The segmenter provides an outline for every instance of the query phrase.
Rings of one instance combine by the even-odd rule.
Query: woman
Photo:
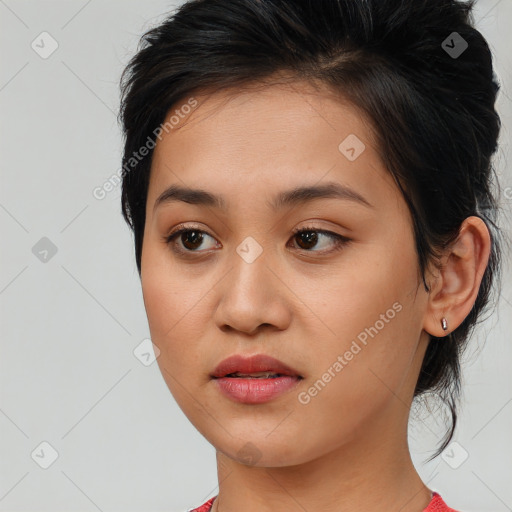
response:
[[[200,512],[259,511],[450,511],[440,495],[422,482],[411,461],[406,435],[412,400],[435,392],[451,412],[451,422],[436,454],[448,445],[454,433],[459,385],[459,356],[489,299],[500,261],[491,158],[495,151],[501,122],[494,108],[497,91],[488,44],[470,22],[471,4],[452,0],[197,0],[187,2],[148,34],[123,75],[121,119],[125,136],[122,211],[135,236],[135,253],[153,343],[158,349],[158,363],[169,389],[188,419],[216,449],[219,493],[195,510]]]

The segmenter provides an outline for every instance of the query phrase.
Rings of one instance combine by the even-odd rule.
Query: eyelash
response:
[[[317,228],[313,226],[305,226],[307,227],[295,228],[292,232],[292,238],[305,232],[313,232],[323,234],[334,240],[334,248],[326,251],[316,251],[304,249],[297,249],[300,251],[308,253],[313,253],[318,252],[325,255],[333,252],[342,250],[347,244],[351,242],[351,239],[334,232]],[[196,231],[200,233],[205,234],[213,238],[209,233],[194,226],[181,227],[182,225],[177,228],[177,230],[168,235],[164,236],[164,240],[171,250],[181,256],[189,256],[200,251],[185,250],[178,247],[176,243],[174,242],[177,237],[184,233],[191,231]]]

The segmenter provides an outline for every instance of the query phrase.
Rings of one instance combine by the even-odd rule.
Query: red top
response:
[[[433,497],[431,501],[427,507],[421,512],[457,512],[456,510],[448,507],[438,493],[433,492]],[[210,512],[214,499],[215,501],[216,496],[214,496],[198,508],[192,509],[191,508],[190,512]]]

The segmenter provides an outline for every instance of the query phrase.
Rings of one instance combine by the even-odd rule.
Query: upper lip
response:
[[[226,375],[238,372],[248,374],[267,371],[280,374],[301,377],[297,371],[278,360],[270,356],[264,354],[260,354],[249,356],[243,356],[239,354],[228,357],[220,362],[210,376],[216,378],[227,376]]]

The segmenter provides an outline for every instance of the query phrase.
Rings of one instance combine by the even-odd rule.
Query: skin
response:
[[[473,216],[465,220],[458,240],[444,253],[441,269],[428,272],[431,294],[426,293],[419,278],[411,218],[403,198],[378,156],[370,125],[353,105],[326,91],[314,89],[307,83],[297,82],[292,86],[278,85],[194,96],[200,103],[179,125],[161,138],[154,151],[147,202],[141,273],[143,296],[153,343],[161,350],[157,362],[170,391],[189,420],[217,451],[219,490],[213,512],[320,511],[421,511],[430,503],[431,493],[421,480],[412,463],[407,443],[407,424],[413,393],[429,337],[446,335],[462,322],[474,304],[489,255],[490,237],[484,222]],[[218,363],[234,353],[272,355],[305,376],[296,388],[266,403],[255,405],[235,403],[220,393],[209,376]],[[323,198],[275,211],[266,204],[278,193],[296,186],[340,182],[361,194],[373,206],[369,207],[349,199]],[[365,329],[373,325],[397,302],[402,307],[307,405],[298,401],[298,394],[309,389]],[[154,208],[157,197],[172,184],[203,189],[226,198],[227,210],[175,201]],[[292,234],[294,227],[312,227],[346,236],[351,241],[337,250],[333,240],[317,231],[318,241],[300,245],[300,237]],[[180,235],[173,243],[189,253],[185,257],[173,252],[164,237],[182,222],[204,232],[202,243]],[[352,162],[337,147],[349,134],[355,134],[367,148]],[[264,252],[249,264],[235,250],[247,236],[255,239]],[[447,333],[440,328],[443,315],[449,323]]]

